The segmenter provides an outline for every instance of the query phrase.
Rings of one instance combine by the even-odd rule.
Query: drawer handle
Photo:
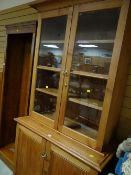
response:
[[[47,154],[45,153],[40,155],[42,156],[41,157],[45,159],[47,158]]]

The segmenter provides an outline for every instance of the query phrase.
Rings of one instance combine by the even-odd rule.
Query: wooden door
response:
[[[84,4],[75,6],[73,15],[70,38],[67,57],[66,69],[69,75],[64,78],[65,86],[63,86],[62,99],[60,113],[60,117],[58,127],[59,131],[93,148],[94,149],[101,150],[103,144],[107,121],[109,115],[110,105],[109,100],[112,96],[113,87],[109,94],[108,93],[110,88],[114,86],[113,81],[115,74],[113,74],[114,70],[110,71],[110,67],[116,62],[114,56],[115,41],[117,32],[117,28],[119,21],[120,9],[121,5],[117,2],[114,3],[103,1],[100,2],[94,2],[90,4]],[[96,144],[99,143],[99,146]]]
[[[16,123],[12,120],[16,117],[27,115],[28,115],[28,111],[30,94],[31,74],[32,70],[33,56],[33,43],[32,38],[34,39],[32,32],[27,34],[10,34],[9,33],[8,38],[7,57],[6,62],[4,80],[3,101],[2,106],[1,137],[1,146],[4,146],[9,143],[14,142],[15,138],[16,127]]]
[[[71,7],[59,10],[54,10],[49,12],[45,12],[41,14],[41,16],[39,20],[38,27],[36,46],[35,55],[34,67],[32,83],[31,100],[30,107],[31,115],[33,116],[37,116],[41,117],[48,126],[52,127],[57,128],[59,112],[61,97],[63,83],[63,78],[66,74],[65,69],[66,58],[69,38],[70,32],[71,23],[73,8]]]
[[[66,152],[53,145],[51,145],[50,157],[48,153],[47,155],[49,156],[49,164],[48,175],[97,175],[97,173],[96,171],[92,169],[88,166]]]
[[[16,155],[15,170],[14,174],[17,175],[42,175],[43,167],[43,159],[41,156],[44,151],[44,149],[46,141],[44,140],[39,136],[27,129],[21,126],[19,126],[17,130],[16,145]]]

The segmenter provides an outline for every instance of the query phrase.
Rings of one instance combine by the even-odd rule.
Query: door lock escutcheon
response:
[[[47,153],[43,153],[42,155],[41,153],[41,157],[44,159],[48,158],[47,157]]]

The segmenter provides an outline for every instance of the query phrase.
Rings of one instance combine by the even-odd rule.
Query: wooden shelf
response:
[[[109,43],[114,43],[114,40],[109,39],[107,40],[80,40],[76,41],[76,43],[81,44],[94,43],[104,43],[109,44],[107,43],[111,44]],[[41,41],[42,44],[63,44],[64,42],[64,40],[44,40],[46,41]]]
[[[75,43],[81,44],[94,43],[102,43],[105,44],[103,43],[109,44],[107,43],[111,44],[109,43],[114,43],[114,40],[79,40]]]
[[[107,80],[109,77],[108,75],[100,74],[88,72],[82,71],[72,71],[71,74],[83,76],[96,78],[103,79]]]
[[[61,68],[50,67],[46,66],[39,65],[38,67],[37,65],[37,69],[47,70],[47,71],[60,72],[61,70]]]
[[[58,93],[58,90],[54,88],[36,88],[36,92],[37,91],[47,94],[57,97]]]
[[[64,40],[44,40],[40,42],[42,43],[40,44],[64,44]]]
[[[92,108],[99,110],[102,110],[103,102],[98,100],[93,99],[89,99],[85,98],[87,99],[79,98],[71,98],[67,99],[71,102],[72,102],[82,105]]]

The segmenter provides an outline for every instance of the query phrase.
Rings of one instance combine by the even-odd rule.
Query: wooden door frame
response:
[[[34,22],[31,23],[33,27],[34,24],[34,26],[31,30],[31,27],[28,27],[28,24],[30,24],[30,22],[24,23],[24,27],[23,28],[23,23],[18,23],[14,25],[10,25],[6,26],[7,32],[6,30],[7,36],[7,41],[6,48],[5,57],[4,61],[5,59],[5,64],[3,65],[2,80],[2,89],[1,93],[0,106],[0,136],[2,133],[1,134],[2,117],[3,105],[4,93],[5,77],[5,71],[6,71],[5,69],[7,57],[7,53],[8,39],[8,34],[19,34],[28,33],[32,33],[32,42],[31,51],[32,69],[33,67],[34,53],[36,32],[36,29],[34,29],[38,26],[36,26],[36,22],[32,21]],[[30,72],[30,76],[31,78],[31,73],[33,72]],[[20,28],[20,30],[17,29]],[[26,24],[26,28],[25,26]]]

